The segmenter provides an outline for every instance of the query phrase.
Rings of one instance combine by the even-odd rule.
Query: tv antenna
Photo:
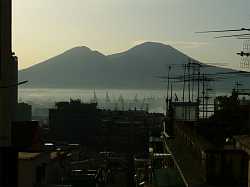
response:
[[[236,53],[237,55],[241,56],[241,60],[240,65],[241,68],[250,68],[250,29],[248,28],[239,28],[241,29],[236,29],[218,30],[205,31],[199,32],[195,32],[200,34],[211,33],[232,33],[228,35],[223,35],[213,37],[215,38],[233,38],[241,40],[245,40],[243,42],[243,48],[240,52]]]
[[[243,44],[243,48],[241,52],[240,53],[236,53],[241,56],[241,64],[240,64],[242,68],[250,68],[250,57],[249,59],[250,53],[250,39],[248,39],[244,41]]]

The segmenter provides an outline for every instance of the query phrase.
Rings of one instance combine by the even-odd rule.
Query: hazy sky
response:
[[[24,68],[40,62],[56,55],[68,49],[78,46],[87,46],[93,50],[97,50],[105,54],[110,54],[126,50],[139,43],[146,41],[156,41],[171,45],[176,48],[193,57],[204,62],[227,62],[232,66],[239,67],[240,58],[235,53],[240,51],[242,47],[242,41],[234,39],[213,39],[214,34],[204,35],[195,34],[195,32],[210,29],[217,29],[250,27],[250,0],[13,0],[13,47],[20,60],[19,68]]]

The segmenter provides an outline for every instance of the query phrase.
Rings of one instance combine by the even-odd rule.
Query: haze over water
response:
[[[149,112],[165,112],[164,100],[166,96],[166,90],[162,89],[163,90],[145,90],[123,89],[125,90],[117,89],[100,89],[95,90],[91,89],[44,89],[46,88],[36,89],[23,88],[19,90],[19,102],[26,102],[33,105],[33,107],[44,108],[53,107],[55,102],[62,101],[68,101],[71,99],[81,99],[82,101],[87,103],[93,101],[95,94],[101,109],[106,101],[108,95],[111,103],[119,103],[119,100],[124,99],[124,102],[127,107],[124,109],[130,109],[128,108],[134,109],[134,107],[127,105],[130,103],[134,103],[137,99],[138,103],[142,103],[149,104]],[[137,105],[138,109],[140,109],[141,105]]]
[[[107,101],[107,94],[111,104],[118,103],[117,110],[122,109],[122,107],[118,104],[121,103],[121,97],[124,101],[125,109],[146,109],[148,103],[149,112],[156,112],[165,113],[165,101],[167,94],[166,89],[157,90],[131,89],[95,89],[97,90],[89,89],[61,89],[31,88],[21,88],[18,93],[19,97],[19,102],[26,102],[30,104],[35,108],[49,108],[54,107],[55,102],[64,101],[70,101],[70,99],[79,99],[86,103],[93,102],[95,95],[98,103],[98,108],[106,108],[107,106],[106,99]],[[182,97],[182,91],[178,90],[173,90],[173,97],[175,97],[175,93],[178,97],[180,101]],[[212,93],[213,96],[218,95],[224,95],[229,93],[223,93]],[[110,106],[109,109],[115,109],[114,106]]]

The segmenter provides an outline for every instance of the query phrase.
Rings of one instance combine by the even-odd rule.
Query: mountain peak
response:
[[[145,42],[137,45],[133,48],[140,47],[152,47],[150,48],[155,47],[169,47],[173,48],[169,45],[168,45],[158,42],[153,42],[147,41],[149,42]]]
[[[38,88],[44,87],[49,88],[110,88],[162,88],[166,85],[158,79],[154,77],[158,76],[165,75],[167,70],[166,67],[171,64],[183,64],[188,62],[188,56],[168,45],[155,42],[145,42],[134,47],[122,53],[110,55],[103,55],[97,51],[91,49],[87,47],[83,46],[76,47],[69,50],[64,53],[54,57],[46,61],[19,72],[19,80],[30,80],[29,87]],[[171,72],[174,74],[184,73],[178,69]],[[222,71],[222,69],[214,67],[211,71]]]
[[[85,46],[79,46],[72,48],[66,51],[65,52],[65,53],[80,52],[89,52],[93,51],[89,48]]]
[[[154,52],[158,51],[167,50],[175,50],[173,51],[177,50],[175,49],[169,45],[167,45],[162,43],[156,42],[145,42],[140,44],[139,44],[132,48],[128,50],[129,52],[134,53],[141,53],[150,52],[150,53],[154,51]]]

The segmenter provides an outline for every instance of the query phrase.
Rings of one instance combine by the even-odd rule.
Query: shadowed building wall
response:
[[[10,64],[12,60],[11,39],[11,0],[1,0],[0,3],[0,87],[8,86],[9,82],[9,72]],[[10,140],[11,124],[10,126],[11,121],[10,112],[10,98],[9,89],[7,88],[1,88],[0,91],[0,146],[8,146],[11,144]]]
[[[11,145],[10,139],[11,125],[11,121],[15,121],[16,116],[17,102],[17,80],[18,66],[17,68],[18,61],[17,57],[12,52],[12,36],[11,38],[12,31],[11,26],[12,28],[12,4],[11,0],[1,0],[0,3],[0,88],[0,146],[7,146]]]
[[[0,186],[17,187],[17,153],[11,145],[11,122],[14,118],[17,101],[17,88],[16,86],[17,80],[15,80],[17,77],[17,58],[14,58],[12,51],[12,41],[11,37],[12,33],[11,29],[12,25],[12,5],[11,0],[0,0]]]

